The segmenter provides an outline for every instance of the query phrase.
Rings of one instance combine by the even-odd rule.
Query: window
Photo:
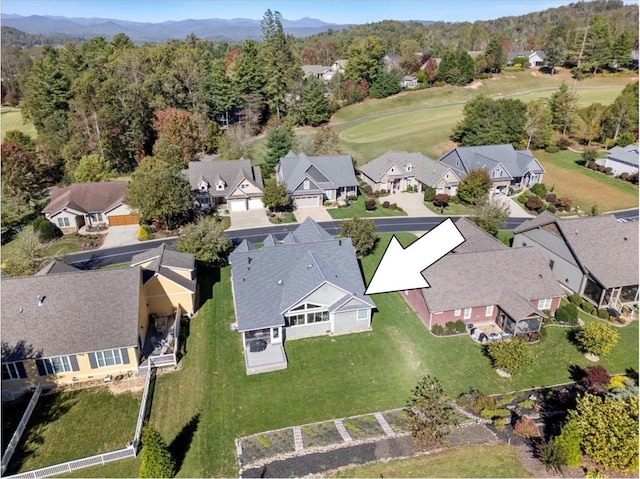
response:
[[[291,311],[301,311],[313,309],[318,309],[322,307],[323,306],[311,303],[305,303],[301,305],[291,309]]]
[[[360,320],[364,320],[368,319],[368,310],[364,309],[360,309],[357,313],[357,319]]]
[[[309,180],[304,180],[303,187],[303,189],[308,190],[310,188],[310,184]]]
[[[486,307],[485,316],[489,317],[490,316],[493,314],[493,305],[489,305],[487,306]]]
[[[552,301],[552,298],[547,298],[543,299],[540,299],[538,302],[538,309],[543,310],[550,309]]]
[[[102,222],[103,220],[103,218],[102,213],[90,213],[90,220],[93,222]]]
[[[242,183],[241,185],[240,183],[240,188],[242,189],[246,189],[250,186],[246,183]]]
[[[554,265],[554,263],[555,265],[554,260],[550,259],[549,261],[549,265],[550,269],[554,270],[553,269]]]
[[[62,373],[69,372],[73,371],[69,357],[70,356],[61,356],[59,357],[47,358],[42,360],[42,364],[47,375],[57,374]]]
[[[224,182],[220,181],[216,183],[216,189],[217,191],[221,191],[224,190],[225,186]]]
[[[69,227],[70,225],[70,221],[68,217],[59,217],[58,219],[57,217],[58,226],[61,227]]]
[[[464,313],[464,319],[469,319],[471,318],[472,308],[465,308]]]
[[[2,380],[11,380],[15,379],[26,378],[26,373],[22,363],[11,362],[13,363],[6,363],[2,365]]]
[[[496,177],[500,177],[502,174],[502,170],[500,168],[496,168],[496,170],[494,172],[493,176]]]
[[[295,326],[320,322],[324,322],[329,321],[329,311],[317,311],[313,312],[301,313],[288,316],[288,320],[289,326]]]
[[[454,314],[455,317],[459,317],[461,314],[461,309],[455,309]]]
[[[413,169],[413,165],[411,164],[407,164],[406,166],[406,170],[407,172],[411,172]]]
[[[111,350],[99,351],[95,353],[96,357],[97,364],[99,368],[123,364],[122,356],[120,349]]]

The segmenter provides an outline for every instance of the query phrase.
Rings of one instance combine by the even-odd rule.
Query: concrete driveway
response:
[[[139,229],[139,225],[125,225],[123,226],[110,226],[106,234],[103,243],[99,249],[103,249],[134,244],[138,244],[137,234]]]
[[[398,193],[391,194],[385,197],[380,197],[378,202],[382,203],[387,200],[390,203],[395,203],[405,211],[408,216],[416,216],[420,217],[429,216],[438,216],[423,204],[424,195],[421,193],[414,193],[400,192]]]
[[[299,207],[294,210],[294,214],[298,223],[302,223],[307,217],[311,217],[314,221],[318,222],[333,221],[333,218],[329,214],[326,209],[322,206],[317,206],[315,207]]]
[[[500,202],[509,206],[510,212],[509,216],[512,218],[531,218],[535,216],[524,210],[522,206],[515,199],[515,197],[509,197],[502,195],[496,194],[493,198]]]
[[[266,226],[274,226],[269,220],[264,209],[254,209],[256,210],[238,211],[233,211],[229,213],[231,221],[231,226],[228,230],[234,230]]]

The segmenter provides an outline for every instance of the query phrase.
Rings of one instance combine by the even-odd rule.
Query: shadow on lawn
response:
[[[39,446],[45,443],[45,438],[48,424],[53,423],[64,416],[78,401],[75,392],[68,392],[64,393],[59,393],[48,396],[43,396],[39,399],[26,428],[11,460],[8,466],[5,474],[10,475],[20,471],[26,460],[32,456],[38,454]],[[48,437],[46,440],[50,441],[55,439]]]
[[[213,295],[213,288],[215,284],[221,282],[220,267],[215,267],[203,262],[198,262],[197,267],[198,286],[199,290],[198,310],[204,306],[208,300],[212,299]]]
[[[190,448],[191,443],[199,424],[200,418],[200,413],[197,413],[190,419],[176,436],[169,446],[169,450],[176,462],[176,470],[180,471],[186,455]]]

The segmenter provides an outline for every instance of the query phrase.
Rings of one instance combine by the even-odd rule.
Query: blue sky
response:
[[[369,23],[386,19],[403,20],[468,21],[493,19],[504,16],[519,15],[568,4],[576,0],[458,0],[442,1],[434,0],[394,1],[390,0],[382,1],[371,0],[349,1],[328,0],[320,1],[257,1],[241,0],[229,1],[207,0],[156,0],[152,1],[128,0],[97,1],[85,0],[52,1],[20,0],[1,0],[1,12],[25,15],[57,15],[71,17],[97,17],[147,22],[161,22],[169,20],[216,18],[245,18],[260,19],[268,8],[281,12],[284,18],[294,20],[307,16],[332,23]],[[624,2],[637,4],[637,0]]]

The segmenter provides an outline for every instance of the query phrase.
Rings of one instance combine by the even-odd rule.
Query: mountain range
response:
[[[154,23],[139,22],[101,18],[73,18],[58,16],[25,16],[1,13],[1,26],[12,27],[31,34],[74,37],[86,39],[98,35],[110,38],[119,33],[125,33],[133,42],[162,42],[173,39],[183,39],[190,34],[206,40],[237,42],[246,39],[262,39],[260,26],[261,20],[242,18],[228,19],[192,19]],[[285,33],[300,37],[315,35],[330,30],[339,30],[352,26],[328,23],[315,19],[305,17],[298,20],[281,19]]]

